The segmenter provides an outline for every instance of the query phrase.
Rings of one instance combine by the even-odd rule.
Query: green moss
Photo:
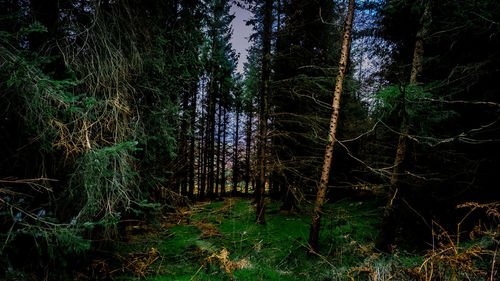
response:
[[[188,248],[195,246],[200,236],[200,232],[195,226],[177,225],[179,226],[174,226],[168,229],[169,234],[158,246],[158,250],[164,255],[168,257],[177,257],[183,255]]]
[[[375,202],[357,202],[347,201],[326,205],[322,221],[320,246],[322,258],[307,254],[307,242],[311,217],[310,207],[301,207],[297,214],[284,214],[279,212],[280,202],[271,202],[267,204],[266,225],[254,224],[255,208],[249,200],[235,199],[227,199],[226,201],[200,205],[201,210],[191,217],[192,225],[182,225],[169,228],[163,239],[157,242],[157,247],[163,257],[162,263],[165,274],[158,276],[152,276],[145,280],[189,280],[196,274],[195,280],[230,280],[228,274],[217,266],[204,267],[199,271],[205,259],[213,253],[225,248],[229,251],[231,261],[248,260],[250,267],[233,271],[234,280],[345,280],[345,275],[350,267],[363,265],[368,256],[359,247],[369,248],[376,237],[380,214]],[[200,222],[213,224],[221,234],[204,238],[196,225]],[[409,259],[404,262],[413,265],[415,261]],[[379,261],[385,266],[387,262]]]

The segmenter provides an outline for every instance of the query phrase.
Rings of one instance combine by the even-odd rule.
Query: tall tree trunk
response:
[[[197,175],[196,188],[197,186],[195,193],[196,193],[196,197],[199,197],[201,193],[202,179],[203,173],[202,175],[203,167],[203,137],[201,132],[199,133],[201,133],[199,137],[198,148],[198,154],[196,158],[197,160]]]
[[[267,133],[268,107],[269,87],[271,70],[270,70],[272,25],[273,21],[272,14],[273,5],[272,0],[265,0],[263,27],[262,69],[261,93],[260,108],[260,120],[258,161],[258,178],[256,190],[257,195],[256,222],[263,224],[265,223],[265,204],[264,199],[266,179],[266,155]]]
[[[251,160],[251,152],[252,130],[252,125],[253,113],[251,110],[248,113],[246,125],[246,143],[245,164],[245,194],[247,194],[248,196],[249,187],[251,179],[250,174],[251,168],[250,170]]]
[[[396,212],[399,207],[400,198],[404,197],[404,192],[401,188],[402,177],[404,176],[404,172],[405,159],[407,154],[408,140],[410,129],[407,118],[405,99],[405,89],[400,94],[402,118],[400,125],[401,132],[398,138],[398,142],[390,184],[389,195],[384,211],[379,235],[376,242],[376,248],[382,252],[390,252],[392,248],[391,246],[395,240],[395,235],[394,231],[397,223]],[[421,19],[420,28],[416,35],[412,66],[409,83],[412,84],[417,84],[418,80],[423,68],[424,40],[427,35],[428,31],[426,24],[430,18],[430,5],[427,3]]]
[[[202,133],[202,140],[200,146],[200,154],[202,158],[201,166],[201,174],[200,179],[201,183],[199,187],[199,196],[201,200],[205,197],[206,187],[207,181],[206,183],[207,175],[207,139],[206,130],[203,131],[206,131]],[[207,122],[202,122],[202,126],[207,124],[205,123]]]
[[[238,157],[239,153],[238,149],[239,139],[239,124],[240,112],[240,108],[238,105],[236,108],[236,123],[234,139],[233,160],[233,171],[232,180],[233,184],[232,195],[236,195],[237,191],[237,187],[239,178],[239,161]]]
[[[213,199],[214,191],[214,163],[215,129],[215,102],[216,104],[215,95],[215,81],[213,81],[214,77],[211,77],[209,88],[209,105],[207,133],[207,167],[208,171],[207,180],[207,193],[210,198]],[[212,73],[216,72],[214,69]]]
[[[351,34],[352,25],[354,16],[355,2],[354,0],[349,0],[348,11],[343,40],[339,65],[339,72],[337,76],[333,102],[332,106],[333,110],[330,121],[328,141],[325,152],[324,160],[321,177],[317,193],[310,230],[309,241],[309,245],[314,252],[318,249],[319,232],[320,230],[321,210],[325,200],[333,153],[340,104],[340,98],[350,50]]]
[[[187,138],[188,127],[190,123],[188,122],[189,116],[188,112],[190,108],[189,109],[189,104],[190,92],[184,92],[182,98],[182,115],[180,135],[180,150],[178,155],[179,159],[179,163],[180,191],[181,195],[187,195],[188,175],[188,170],[189,166],[188,161],[188,136]]]
[[[201,134],[202,138],[200,146],[200,154],[202,158],[201,179],[201,183],[199,187],[199,196],[202,200],[205,196],[207,180],[208,150],[208,117],[206,113],[202,110],[202,123],[200,129]],[[205,105],[208,106],[208,101],[205,97]],[[204,84],[205,93],[206,91],[206,81]]]
[[[223,134],[221,158],[221,180],[220,195],[224,197],[226,190],[225,191],[226,180],[226,139],[227,119],[227,112],[226,108],[223,108],[223,129],[222,134]]]
[[[221,118],[222,116],[222,108],[221,101],[219,101],[218,110],[218,114],[217,135],[217,142],[216,163],[216,168],[215,183],[215,187],[214,196],[217,196],[219,192],[219,188],[221,176],[221,140],[222,128],[221,130],[222,124]]]
[[[195,144],[196,136],[195,138],[196,115],[196,107],[197,99],[198,83],[193,81],[193,89],[191,89],[191,95],[192,93],[190,111],[191,109],[190,131],[191,135],[190,138],[189,161],[189,182],[188,195],[191,200],[194,196],[195,178],[195,148],[196,150]]]

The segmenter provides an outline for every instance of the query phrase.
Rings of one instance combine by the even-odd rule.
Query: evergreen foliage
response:
[[[51,280],[83,278],[84,271],[93,277],[113,278],[110,268],[128,259],[135,261],[120,269],[145,279],[254,279],[397,280],[498,280],[498,181],[500,125],[499,119],[500,1],[414,0],[356,1],[350,56],[346,69],[328,190],[325,218],[316,252],[305,242],[313,199],[318,187],[328,131],[346,13],[346,1],[316,0],[167,0],[125,1],[100,0],[3,0],[0,9],[0,280]],[[252,27],[247,58],[240,58],[232,44],[233,23],[240,15],[232,12],[236,6],[252,15],[246,24]],[[245,59],[244,73],[236,73],[237,62]],[[255,213],[261,223],[265,213],[267,225],[254,224]]]

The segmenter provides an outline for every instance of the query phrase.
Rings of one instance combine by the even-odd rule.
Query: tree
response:
[[[241,166],[239,158],[240,158],[239,143],[240,123],[240,119],[242,108],[242,101],[243,97],[242,94],[243,88],[242,90],[243,85],[241,80],[241,76],[237,76],[237,83],[235,84],[235,88],[233,92],[234,98],[235,122],[235,127],[233,143],[233,156],[232,163],[233,167],[232,172],[232,182],[233,188],[231,193],[234,197],[237,194],[238,190],[237,190],[240,179],[240,166]]]
[[[484,169],[482,173],[475,168],[479,162],[488,161],[482,168],[497,166],[490,160],[493,154],[491,139],[499,127],[491,123],[495,119],[491,102],[497,99],[490,95],[491,82],[495,79],[494,65],[498,63],[498,57],[491,51],[499,42],[494,35],[496,28],[492,29],[484,19],[480,20],[477,15],[488,10],[488,19],[500,13],[499,5],[490,1],[470,3],[466,1],[393,1],[383,4],[380,15],[380,35],[392,45],[391,62],[385,64],[383,78],[390,84],[377,93],[380,103],[376,111],[385,113],[379,118],[389,125],[390,131],[398,133],[397,141],[384,140],[397,146],[396,155],[386,166],[394,166],[389,176],[389,186],[387,202],[377,246],[380,251],[390,252],[392,243],[396,245],[400,237],[421,236],[428,233],[431,221],[451,222],[450,213],[459,201],[484,200],[493,180]],[[399,24],[404,17],[409,24],[403,27]],[[475,102],[488,100],[490,106]],[[413,239],[417,243],[430,242]],[[484,124],[491,124],[486,130]]]
[[[0,96],[1,112],[1,153],[8,162],[1,162],[0,178],[17,177],[21,179],[44,179],[36,183],[40,191],[34,190],[29,181],[21,184],[12,200],[16,204],[0,204],[2,229],[12,229],[12,233],[2,251],[11,256],[27,253],[34,242],[41,255],[52,254],[56,256],[79,255],[92,246],[88,238],[116,238],[117,223],[123,218],[137,216],[132,210],[139,212],[157,207],[148,201],[171,203],[165,194],[178,187],[180,182],[169,179],[179,159],[187,159],[187,138],[180,138],[178,132],[180,128],[187,130],[189,117],[189,100],[196,91],[199,78],[198,48],[201,43],[201,24],[195,18],[201,7],[200,1],[146,1],[139,4],[120,1],[76,1],[9,1],[9,9],[4,10],[4,1],[1,5],[2,17],[1,47],[2,67],[0,74],[3,92]],[[9,215],[14,211],[29,215],[20,222]],[[4,33],[4,20],[15,22]],[[182,179],[184,192],[188,176],[184,169]],[[21,249],[7,245],[12,242],[27,246]],[[175,152],[179,152],[178,141],[182,144],[182,152],[176,157]],[[11,159],[28,159],[25,164]],[[4,11],[13,13],[4,18]],[[12,264],[18,268],[26,265]],[[4,134],[6,130],[16,133]],[[40,211],[38,215],[29,210]],[[72,262],[72,258],[63,259]]]
[[[221,186],[220,195],[223,196],[226,194],[226,155],[227,149],[226,136],[228,119],[227,116],[227,110],[224,106],[223,113],[223,132],[222,149],[222,153],[221,158],[222,156],[221,164],[222,168],[221,169]]]
[[[253,134],[253,125],[256,108],[255,107],[255,100],[257,99],[259,88],[259,82],[261,78],[261,65],[260,50],[258,47],[260,41],[255,41],[255,43],[249,50],[247,59],[249,60],[244,65],[245,77],[243,91],[243,111],[246,116],[245,127],[245,172],[244,176],[245,186],[245,194],[249,194],[249,185],[254,182],[252,174],[252,143],[254,139]],[[252,37],[256,40],[258,38]],[[255,186],[251,186],[255,189]]]
[[[271,61],[271,42],[273,19],[272,12],[273,8],[273,4],[271,0],[265,0],[263,7],[263,13],[262,50],[262,74],[260,90],[259,111],[259,132],[258,155],[258,179],[256,187],[256,199],[257,203],[256,214],[256,222],[264,224],[265,222],[265,204],[264,199],[266,184],[266,153],[268,117],[268,101],[270,89]]]
[[[282,202],[281,210],[290,211],[307,195],[313,192],[319,178],[324,150],[324,138],[320,135],[327,135],[328,120],[331,114],[329,105],[331,98],[330,89],[334,87],[335,80],[335,73],[332,66],[338,62],[339,56],[337,40],[340,36],[337,26],[339,8],[334,1],[281,1],[278,12],[280,16],[280,23],[277,27],[275,42],[276,46],[272,64],[273,74],[271,87],[272,95],[270,102],[270,116],[272,132],[271,137],[271,150],[270,165],[274,189],[279,189]]]
[[[208,81],[207,98],[208,103],[207,108],[206,145],[205,154],[207,166],[207,192],[210,198],[214,198],[215,194],[215,185],[219,183],[219,168],[213,168],[219,166],[220,156],[220,148],[218,153],[219,159],[214,163],[215,149],[215,142],[216,126],[221,125],[222,111],[222,106],[227,104],[234,82],[233,75],[237,58],[230,41],[232,31],[230,27],[234,15],[229,14],[230,6],[228,1],[218,0],[214,0],[209,3],[209,7],[210,15],[207,23],[208,27],[208,40],[206,48],[206,59]],[[219,123],[215,121],[217,103],[219,106]]]
[[[327,187],[333,155],[333,146],[334,146],[340,107],[340,100],[348,59],[350,49],[351,33],[354,15],[355,4],[355,0],[350,0],[349,3],[342,45],[341,56],[339,64],[339,71],[336,82],[332,107],[333,111],[330,121],[330,126],[327,145],[326,147],[322,172],[315,203],[309,237],[309,245],[312,251],[317,251],[318,247],[321,213],[321,209],[325,201]]]
[[[402,118],[400,123],[401,131],[399,136],[390,184],[390,194],[392,194],[385,207],[381,229],[377,243],[377,248],[382,251],[390,251],[390,246],[394,241],[394,236],[393,232],[395,221],[394,215],[395,209],[395,200],[399,201],[399,197],[398,193],[400,189],[401,181],[401,177],[404,173],[403,167],[407,153],[408,141],[409,132],[410,132],[405,105],[406,101],[404,89],[400,94],[401,114]],[[430,19],[430,6],[426,3],[422,17],[420,22],[421,26],[416,36],[413,58],[409,82],[412,86],[417,84],[417,79],[421,73],[423,68],[424,40],[427,36],[428,30],[427,23]]]

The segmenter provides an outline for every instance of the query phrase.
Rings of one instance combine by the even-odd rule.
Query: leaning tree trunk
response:
[[[382,252],[390,252],[395,239],[394,229],[396,229],[397,218],[396,217],[396,209],[398,209],[399,202],[402,197],[400,186],[405,172],[404,169],[405,160],[407,153],[409,129],[405,103],[405,92],[402,90],[401,97],[402,110],[401,131],[398,141],[393,171],[391,177],[389,193],[390,197],[387,201],[384,211],[379,235],[376,242],[376,248]],[[421,18],[421,26],[416,35],[416,39],[409,83],[416,84],[423,68],[424,40],[428,32],[426,23],[430,16],[430,8],[428,3]]]
[[[319,230],[320,230],[321,210],[324,203],[326,194],[331,165],[336,132],[339,113],[340,102],[340,98],[342,91],[343,83],[350,50],[351,32],[354,15],[355,1],[353,0],[349,0],[348,11],[342,46],[341,52],[341,56],[339,64],[339,72],[337,77],[332,108],[333,108],[333,112],[331,116],[329,131],[328,142],[326,147],[321,177],[317,193],[310,230],[309,241],[309,245],[312,251],[318,250]]]
[[[260,126],[259,135],[260,139],[259,143],[258,160],[258,179],[256,191],[257,195],[256,222],[263,224],[265,223],[265,204],[264,200],[266,177],[265,178],[266,170],[266,154],[267,132],[268,106],[269,86],[271,70],[270,72],[271,43],[272,23],[273,23],[272,12],[273,5],[272,0],[265,0],[265,12],[263,22],[263,49],[261,90],[260,113]]]

